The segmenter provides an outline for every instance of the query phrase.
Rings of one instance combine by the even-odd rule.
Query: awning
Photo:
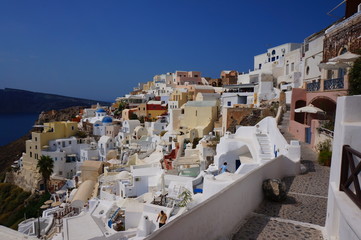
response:
[[[53,207],[56,207],[61,205],[63,203],[59,201],[56,202],[54,202],[50,205]]]
[[[319,67],[326,70],[333,70],[341,68],[345,68],[350,67],[350,65],[342,62],[328,62],[326,63],[321,63],[317,66]]]
[[[323,113],[325,112],[321,109],[316,107],[311,104],[310,104],[307,106],[295,109],[295,112],[298,113]]]
[[[48,200],[43,203],[47,205],[54,203],[53,202],[55,201],[51,200]]]
[[[360,55],[352,53],[348,51],[348,52],[345,53],[333,58],[329,59],[329,62],[352,62],[356,60],[356,59],[360,57]]]

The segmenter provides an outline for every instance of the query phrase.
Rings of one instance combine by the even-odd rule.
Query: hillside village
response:
[[[359,206],[361,197],[358,181],[349,192],[355,196],[346,199],[347,195],[339,189],[342,148],[346,144],[359,151],[360,147],[360,96],[347,96],[349,88],[349,73],[355,61],[360,58],[361,40],[361,7],[347,6],[345,18],[324,29],[305,38],[302,43],[286,43],[266,49],[264,53],[253,56],[254,68],[246,73],[231,69],[222,71],[217,79],[208,78],[199,71],[177,71],[155,75],[152,80],[139,84],[128,94],[118,97],[111,106],[94,105],[90,108],[81,109],[76,116],[68,121],[46,122],[34,126],[31,138],[26,141],[26,149],[21,158],[12,165],[12,182],[24,190],[38,194],[48,190],[52,196],[42,208],[42,215],[39,219],[29,218],[20,223],[16,234],[3,228],[0,232],[10,235],[25,234],[31,239],[41,235],[43,239],[200,239],[217,239],[231,235],[238,226],[263,201],[262,184],[263,180],[299,175],[308,170],[302,162],[301,144],[305,143],[315,151],[320,151],[319,145],[329,141],[334,156],[323,164],[332,164],[328,197],[326,224],[322,234],[330,239],[360,239],[361,233],[357,225],[361,220]],[[47,156],[52,159],[53,166],[49,179],[44,179],[37,164]],[[159,230],[157,216],[163,210],[167,217],[166,225]],[[360,166],[357,161],[350,170],[359,178]],[[287,128],[279,127],[285,119],[289,122]],[[285,133],[292,135],[294,139],[289,141]],[[349,150],[357,156],[357,151]],[[348,216],[353,211],[356,215]]]

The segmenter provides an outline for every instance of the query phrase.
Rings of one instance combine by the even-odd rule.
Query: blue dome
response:
[[[105,110],[101,108],[95,111],[98,113],[103,112],[105,112]]]
[[[102,121],[104,123],[111,123],[112,122],[112,118],[110,117],[104,117]]]

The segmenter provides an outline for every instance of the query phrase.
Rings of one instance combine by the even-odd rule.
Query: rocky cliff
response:
[[[4,88],[6,89],[0,89],[0,114],[19,113],[39,113],[43,111],[56,110],[62,109],[74,106],[82,106],[86,107],[98,103],[102,105],[111,105],[108,102],[92,100],[63,96],[52,94],[34,92],[16,89]]]

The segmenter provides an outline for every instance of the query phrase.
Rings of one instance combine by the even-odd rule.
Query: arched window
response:
[[[274,50],[272,50],[272,55],[275,55],[276,53],[276,51]]]
[[[347,49],[348,48],[344,47],[340,50],[339,55],[341,55],[347,52]]]

